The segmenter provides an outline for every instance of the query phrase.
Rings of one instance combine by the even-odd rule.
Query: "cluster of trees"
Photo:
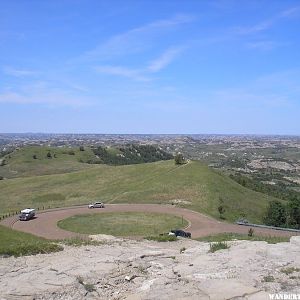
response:
[[[144,163],[153,162],[163,160],[168,160],[173,158],[174,156],[154,146],[150,145],[142,145],[128,144],[128,145],[114,149],[108,149],[105,147],[99,147],[92,149],[95,155],[99,156],[99,160],[94,162],[94,161],[88,163],[103,163],[111,165],[122,165]]]
[[[1,150],[0,153],[0,158],[5,156],[13,152],[13,150],[11,149],[7,149],[9,150]]]
[[[288,199],[296,198],[300,201],[300,193],[294,190],[288,188],[285,184],[278,182],[278,184],[274,185],[266,184],[261,182],[262,178],[251,178],[236,174],[238,175],[230,175],[230,179],[231,178],[243,186],[256,191],[267,194],[271,196],[285,200],[290,200]]]
[[[277,201],[271,201],[267,210],[266,214],[264,218],[264,223],[267,225],[279,227],[284,227],[291,228],[300,229],[300,199],[296,197],[292,197],[285,205],[281,202]]]

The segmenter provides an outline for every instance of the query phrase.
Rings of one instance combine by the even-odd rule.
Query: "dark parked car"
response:
[[[182,237],[191,238],[191,233],[189,232],[184,232],[186,231],[175,229],[177,230],[171,230],[170,232],[174,234],[176,237],[178,236]]]

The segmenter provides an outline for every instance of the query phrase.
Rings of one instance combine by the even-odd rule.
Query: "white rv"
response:
[[[24,221],[26,221],[32,219],[35,215],[35,209],[26,208],[28,209],[21,210],[21,214],[19,216],[19,220]]]

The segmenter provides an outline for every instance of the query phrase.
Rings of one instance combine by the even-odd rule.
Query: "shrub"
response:
[[[186,249],[187,248],[183,247],[180,249],[180,253],[183,253]]]
[[[262,281],[265,282],[274,282],[275,280],[275,278],[273,276],[269,275],[265,276],[264,276]]]
[[[227,243],[225,242],[220,241],[222,242],[212,243],[210,244],[210,248],[209,252],[213,253],[219,250],[226,249],[230,248],[229,247]]]
[[[254,233],[254,231],[251,227],[248,231],[248,237],[253,237]]]
[[[175,162],[175,165],[178,165],[185,164],[185,160],[182,153],[177,153],[174,158]]]
[[[221,219],[225,219],[224,212],[225,214],[225,207],[223,205],[219,205],[218,208],[219,215]]]
[[[224,214],[226,210],[224,205],[224,201],[222,197],[219,197],[219,203],[218,210],[220,219],[225,219],[225,218]]]

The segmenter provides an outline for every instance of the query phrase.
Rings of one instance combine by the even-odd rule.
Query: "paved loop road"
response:
[[[18,221],[16,217],[11,217],[2,221],[1,224],[20,231],[26,232],[49,239],[63,239],[78,236],[81,234],[65,231],[57,226],[58,221],[69,217],[75,215],[90,213],[121,212],[144,212],[163,213],[175,215],[186,219],[190,224],[186,230],[192,233],[192,237],[195,238],[225,232],[243,233],[247,234],[250,227],[222,222],[197,212],[169,205],[149,204],[107,204],[104,209],[88,209],[87,206],[81,206],[48,210],[37,213],[36,218],[29,221]],[[288,236],[297,235],[297,233],[260,228],[254,228],[255,234],[277,236]]]

